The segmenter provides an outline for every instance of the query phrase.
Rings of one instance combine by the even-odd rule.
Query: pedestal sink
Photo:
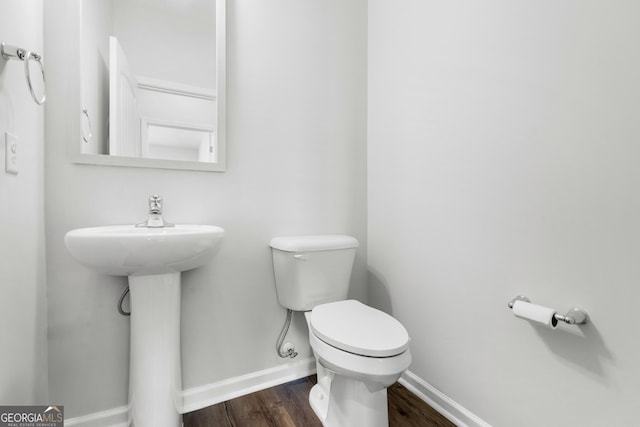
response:
[[[182,425],[182,397],[180,346],[180,272],[203,266],[209,262],[224,233],[221,227],[201,225],[180,225],[152,228],[129,225],[87,228],[72,230],[65,235],[65,244],[69,251],[78,262],[98,272],[111,275],[128,276],[131,302],[130,368],[129,379],[129,422],[138,427],[176,427]]]

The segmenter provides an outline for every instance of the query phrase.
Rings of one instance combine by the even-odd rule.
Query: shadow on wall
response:
[[[613,358],[595,324],[589,319],[587,324],[582,326],[573,326],[561,324],[555,331],[536,325],[531,325],[535,330],[547,347],[556,355],[570,363],[578,366],[593,374],[594,378],[603,383],[607,383],[607,376],[603,364],[606,362],[612,362]]]
[[[369,305],[390,315],[393,316],[393,308],[387,282],[383,276],[377,271],[369,267],[367,271],[367,300]]]

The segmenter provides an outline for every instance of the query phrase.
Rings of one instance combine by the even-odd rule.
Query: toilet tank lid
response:
[[[272,248],[290,252],[296,252],[319,251],[355,248],[359,246],[358,240],[352,236],[332,234],[334,235],[316,235],[294,236],[276,237],[271,240],[270,245]]]

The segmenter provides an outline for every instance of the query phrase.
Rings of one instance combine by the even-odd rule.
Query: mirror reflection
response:
[[[81,154],[212,163],[220,162],[221,149],[218,131],[218,68],[216,46],[216,0],[81,0],[80,48],[82,129]]]

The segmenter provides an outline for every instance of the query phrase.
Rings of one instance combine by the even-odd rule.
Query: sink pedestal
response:
[[[128,276],[131,306],[130,329],[129,418],[135,427],[178,427],[182,425],[182,396],[180,342],[180,305],[181,301],[180,272],[154,275]]]

